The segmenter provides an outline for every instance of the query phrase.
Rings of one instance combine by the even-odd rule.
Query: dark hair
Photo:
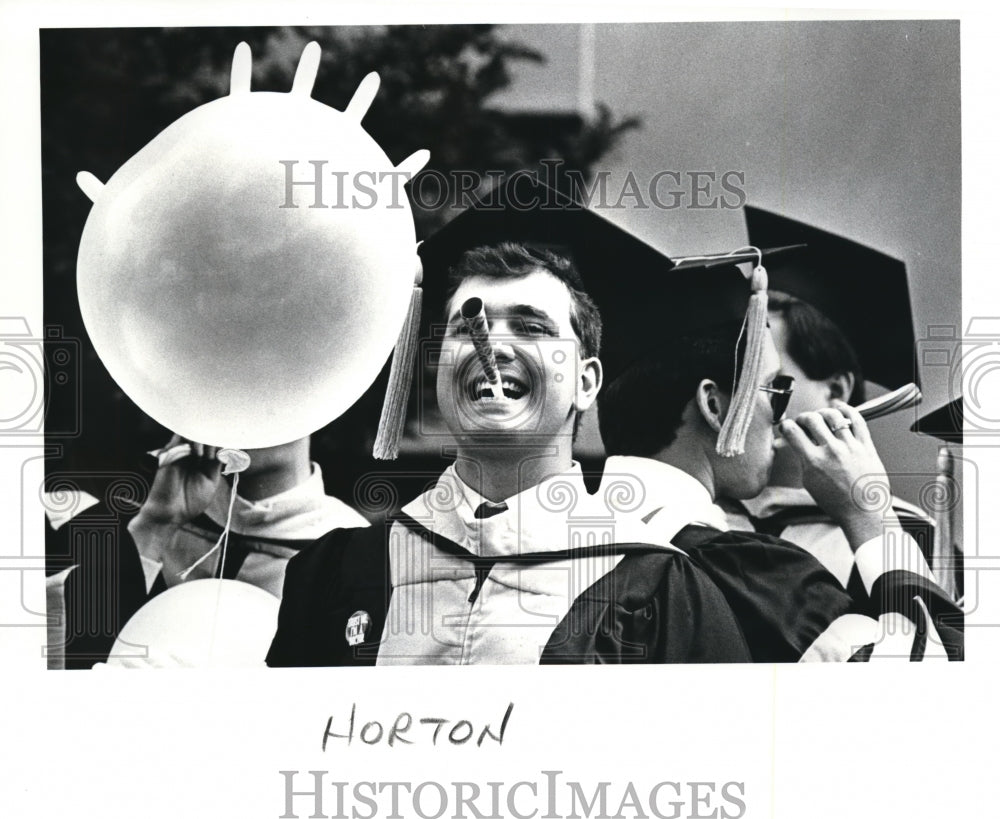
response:
[[[809,379],[819,381],[841,374],[851,373],[854,378],[853,392],[845,400],[852,405],[865,401],[864,377],[856,354],[851,344],[839,327],[819,310],[810,304],[780,291],[769,291],[768,309],[783,317],[787,331],[786,336],[787,352]]]
[[[669,349],[645,356],[632,364],[610,384],[605,386],[598,398],[598,415],[600,432],[608,455],[652,456],[675,441],[684,409],[695,395],[699,383],[704,379],[711,379],[723,390],[731,392],[735,373],[742,363],[746,337],[741,338],[741,322],[732,322],[696,335],[688,335],[669,342]]]
[[[569,292],[571,298],[570,325],[580,342],[583,359],[600,355],[602,324],[598,308],[585,290],[581,276],[571,261],[548,250],[531,248],[516,243],[504,242],[496,245],[478,247],[465,252],[449,272],[446,301],[450,300],[461,283],[468,278],[509,279],[522,278],[541,268],[562,282]]]

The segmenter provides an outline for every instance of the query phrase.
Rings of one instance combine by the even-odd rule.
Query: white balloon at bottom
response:
[[[245,667],[262,666],[276,628],[280,599],[248,583],[232,580],[201,579],[180,584],[158,595],[140,609],[126,624],[118,636],[107,662],[109,667]]]

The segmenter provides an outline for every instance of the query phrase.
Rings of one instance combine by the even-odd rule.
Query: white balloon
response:
[[[108,667],[262,667],[276,628],[280,600],[257,586],[234,580],[201,579],[180,584],[157,595],[132,616],[120,632],[107,661]]]
[[[339,416],[370,386],[391,352],[403,322],[418,265],[414,224],[402,177],[353,114],[330,109],[299,90],[295,93],[239,92],[201,106],[173,123],[123,165],[104,186],[84,174],[80,184],[95,200],[79,246],[77,277],[81,313],[95,349],[119,387],[147,414],[185,438],[217,446],[263,448],[302,438]]]

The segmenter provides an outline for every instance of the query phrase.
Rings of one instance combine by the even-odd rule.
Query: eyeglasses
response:
[[[776,424],[780,422],[789,404],[793,391],[794,377],[787,375],[777,375],[768,386],[760,386],[759,390],[769,393],[773,418],[772,423]]]

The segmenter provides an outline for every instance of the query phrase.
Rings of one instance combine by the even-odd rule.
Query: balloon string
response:
[[[221,579],[223,571],[229,532],[231,527],[231,521],[237,489],[239,473],[234,473],[230,499],[225,526],[214,546],[194,563],[179,574],[180,581],[185,581],[193,570],[215,553],[222,546],[222,551],[219,562],[212,576],[216,575]]]
[[[233,480],[229,505],[225,527],[219,541],[213,549],[218,547],[220,542],[222,546],[217,572],[218,578],[222,579],[228,542],[228,538],[231,526],[231,520],[238,486],[239,472],[233,474]],[[217,589],[214,614],[212,619],[211,634],[208,655],[210,664],[214,657],[214,649],[219,619],[219,613],[223,584],[219,583]]]
[[[237,490],[239,477],[239,472],[235,472],[233,476],[230,499],[225,527],[221,536],[222,548],[219,562],[217,570],[217,578],[222,579],[225,562],[226,552],[228,545],[228,540],[231,527],[231,522]]]

